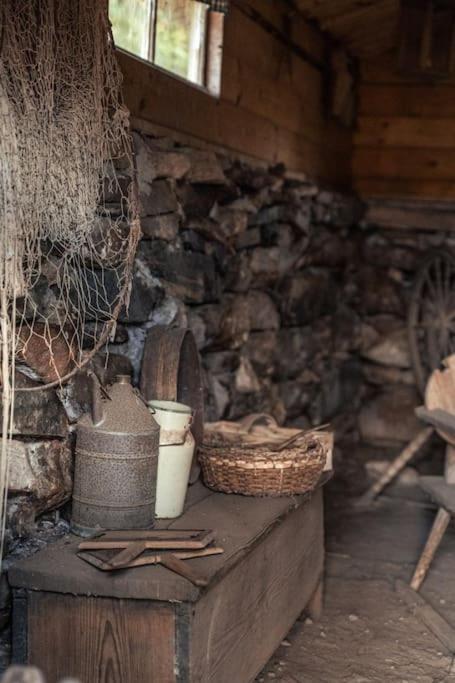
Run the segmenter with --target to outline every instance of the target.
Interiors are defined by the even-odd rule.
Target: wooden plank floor
[[[197,601],[201,590],[185,579],[161,567],[142,567],[130,572],[103,573],[75,557],[80,539],[70,535],[38,554],[16,564],[9,572],[9,581],[14,587],[101,596],[162,600]],[[248,552],[249,548],[257,542],[261,536],[304,501],[304,497],[296,498],[254,498],[213,493],[199,483],[191,487],[184,515],[178,519],[159,524],[159,528],[192,529],[213,529],[217,532],[216,543],[224,548],[225,554],[207,558],[191,560],[192,566],[206,576],[211,584],[219,579]]]

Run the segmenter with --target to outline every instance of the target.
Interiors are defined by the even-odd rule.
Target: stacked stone
[[[111,347],[115,353],[124,353],[132,360],[137,378],[146,330],[157,323],[190,327],[195,335],[205,371],[207,420],[236,419],[250,412],[271,412],[280,423],[318,424],[340,413],[355,412],[361,377],[357,358],[360,345],[360,321],[354,310],[344,301],[344,283],[352,254],[350,232],[360,215],[358,202],[320,190],[303,178],[288,174],[283,167],[257,168],[208,151],[193,149],[162,138],[134,134],[140,193],[143,238],[139,246],[128,318],[121,317],[126,340]]]
[[[452,249],[450,235],[443,232],[409,230],[394,228],[381,228],[363,224],[363,232],[359,232],[361,261],[350,284],[355,291],[356,308],[362,319],[361,344],[362,373],[364,378],[365,401],[359,415],[359,428],[362,441],[378,446],[399,447],[412,438],[421,427],[414,414],[415,407],[421,404],[422,400],[417,390],[411,366],[406,319],[409,300],[416,271],[428,253],[438,247]]]

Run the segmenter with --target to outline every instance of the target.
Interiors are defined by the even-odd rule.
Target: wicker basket
[[[281,430],[271,416],[255,415],[240,423],[215,423],[206,427],[204,443],[199,452],[199,460],[202,467],[204,480],[207,486],[220,492],[241,494],[252,496],[278,496],[302,494],[314,489],[320,478],[326,462],[327,454],[326,442],[313,432],[302,433],[298,430]],[[268,426],[273,428],[273,438],[267,437],[267,429],[259,430],[259,435],[250,432],[257,420],[265,418],[269,422]],[[280,451],[272,450],[273,444],[282,442],[289,437],[289,431],[294,435],[299,435],[298,441]]]

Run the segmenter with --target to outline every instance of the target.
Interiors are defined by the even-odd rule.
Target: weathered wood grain
[[[175,619],[172,607],[152,607],[145,601],[132,601],[104,598],[66,596],[49,593],[29,592],[28,597],[28,659],[30,663],[40,668],[46,676],[47,683],[56,683],[63,678],[72,677],[84,683],[147,683],[154,681],[161,683],[174,683],[176,679],[174,669]]]

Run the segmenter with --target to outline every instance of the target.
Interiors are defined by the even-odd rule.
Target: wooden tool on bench
[[[89,563],[104,571],[111,571],[155,564],[161,564],[171,570],[183,576],[199,587],[207,585],[206,579],[198,574],[190,567],[186,566],[182,560],[219,554],[223,552],[222,548],[207,547],[214,539],[214,532],[203,530],[156,530],[152,531],[132,530],[130,531],[116,531],[104,532],[97,537],[80,543],[78,547],[78,556]],[[111,551],[120,550],[112,556],[105,559],[93,554],[93,551]],[[173,551],[152,554],[142,555],[149,550]]]
[[[207,547],[214,539],[215,535],[213,531],[205,530],[129,530],[127,531],[107,531],[80,543],[78,547],[79,550],[92,550],[129,548],[132,543],[142,542],[144,545],[144,549],[153,550],[174,550],[178,549],[185,550],[195,550]]]
[[[133,559],[124,563],[119,563],[119,557],[124,551],[115,555],[108,560],[100,558],[87,551],[78,553],[78,556],[85,561],[103,571],[114,571],[120,569],[125,569],[144,566],[161,564],[163,566],[187,579],[197,586],[202,587],[207,585],[207,579],[199,574],[192,568],[186,565],[184,560],[221,554],[225,551],[218,547],[211,547],[200,550],[175,552],[163,552],[158,554],[154,553],[141,556],[137,556]]]

